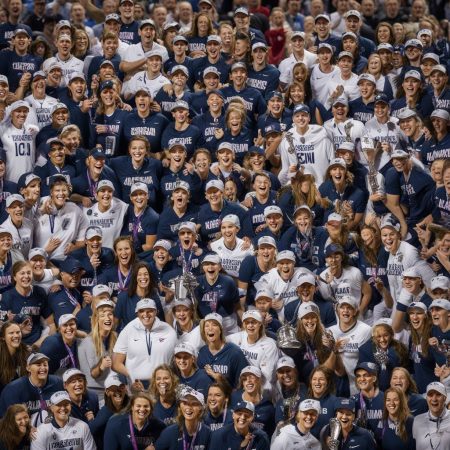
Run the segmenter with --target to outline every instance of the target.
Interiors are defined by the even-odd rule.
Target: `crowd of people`
[[[450,450],[450,101],[450,10],[448,2],[437,0],[207,0],[144,2],[133,0],[32,1],[3,0],[0,9],[0,450],[100,449],[111,450],[304,450]]]

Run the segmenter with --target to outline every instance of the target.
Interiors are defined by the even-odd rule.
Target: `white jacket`
[[[310,433],[301,436],[294,425],[291,424],[281,428],[279,435],[275,437],[271,445],[271,450],[321,450],[321,445],[319,441]]]

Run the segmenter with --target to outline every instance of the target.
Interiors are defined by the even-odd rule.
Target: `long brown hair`
[[[383,422],[388,422],[389,414],[386,405],[386,401],[388,393],[396,393],[398,396],[400,402],[399,406],[398,419],[398,435],[402,441],[406,442],[408,440],[408,436],[406,428],[406,422],[407,418],[411,415],[410,412],[406,396],[400,388],[394,387],[390,387],[384,391],[384,397]]]
[[[23,412],[28,413],[26,406],[22,404],[14,404],[9,406],[4,416],[0,421],[0,443],[8,450],[16,450],[23,438],[23,437],[19,435],[18,428],[16,424],[15,417],[18,414]],[[29,423],[27,427],[26,436],[29,437],[31,429],[31,423]]]
[[[417,346],[420,345],[421,347],[421,354],[426,357],[428,355],[429,343],[429,339],[431,336],[431,331],[433,324],[430,316],[425,312],[425,320],[421,330],[416,330],[412,327],[410,328],[412,343]]]
[[[187,33],[187,37],[197,37],[199,36],[198,31],[198,21],[200,17],[204,17],[208,19],[208,30],[206,36],[207,36],[215,34],[213,27],[213,24],[208,14],[203,12],[200,12],[195,15],[192,21],[191,30]]]
[[[118,259],[116,248],[119,243],[123,241],[127,241],[129,244],[131,248],[130,267],[132,267],[136,260],[136,254],[131,236],[120,236],[114,240],[113,247],[115,254],[115,264],[118,264],[119,260]]]
[[[155,292],[157,286],[155,282],[154,276],[153,276],[149,266],[146,262],[140,261],[133,266],[128,289],[128,294],[130,297],[136,294],[137,284],[137,277],[138,273],[141,268],[145,268],[147,270],[149,277],[149,285],[145,294],[146,297],[151,297]]]
[[[27,358],[30,352],[28,350],[26,345],[25,345],[22,340],[14,355],[11,356],[7,347],[5,338],[6,332],[11,326],[16,326],[20,329],[19,325],[12,321],[8,321],[3,324],[0,330],[0,385],[6,385],[17,377],[17,375],[22,376],[26,376],[27,372],[26,368],[27,364]]]
[[[167,393],[170,401],[175,403],[176,395],[176,390],[179,382],[178,378],[172,369],[168,364],[162,364],[157,366],[152,375],[151,384],[150,382],[149,393],[156,402],[158,400],[160,395],[157,388],[156,383],[156,373],[161,370],[166,371],[170,374],[171,381],[172,385]]]
[[[334,372],[327,367],[323,365],[319,365],[314,368],[311,373],[309,379],[307,395],[307,398],[315,398],[313,392],[311,385],[312,385],[311,380],[315,373],[319,372],[323,373],[327,381],[327,387],[323,395],[324,396],[331,395],[335,393]]]
[[[296,334],[299,341],[303,343],[307,342],[311,343],[313,348],[317,353],[319,363],[323,363],[328,357],[331,351],[325,347],[322,341],[323,335],[324,337],[325,330],[318,314],[316,314],[317,318],[317,325],[311,342],[311,337],[306,331],[300,318],[298,319],[297,326]]]
[[[379,230],[377,228],[370,225],[363,225],[361,228],[360,233],[355,233],[355,241],[358,247],[362,252],[364,256],[369,263],[373,267],[377,267],[379,263],[378,262],[378,252],[381,247],[381,239]],[[374,249],[366,245],[362,239],[360,235],[362,230],[366,229],[372,232],[375,245]]]
[[[395,367],[392,371],[391,378],[392,380],[392,376],[395,371],[399,371],[403,373],[407,379],[408,381],[408,388],[406,392],[407,394],[414,393],[418,394],[418,390],[417,385],[415,381],[409,371],[403,367]]]

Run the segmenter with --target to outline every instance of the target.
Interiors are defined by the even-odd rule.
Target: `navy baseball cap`
[[[95,158],[96,159],[105,159],[106,157],[105,153],[98,147],[94,147],[96,148],[91,149],[89,153],[89,156],[91,156]]]
[[[381,102],[386,103],[384,104],[389,104],[389,100],[386,94],[382,93],[375,95],[374,103]]]
[[[68,257],[60,263],[60,268],[61,272],[63,272],[71,274],[84,270],[80,262],[74,258],[70,257]]]
[[[348,410],[354,413],[355,411],[355,401],[351,398],[337,398],[335,401],[335,405],[334,410],[336,411],[340,409]]]
[[[214,94],[222,98],[222,99],[224,98],[223,94],[220,90],[216,89],[214,89],[212,90],[207,93],[207,97],[208,97],[213,94]]]
[[[265,96],[265,100],[268,101],[274,97],[276,97],[282,100],[283,98],[283,94],[279,91],[269,91]]]
[[[100,85],[100,92],[101,92],[106,89],[114,89],[114,83],[110,80],[108,80],[104,82]]]
[[[249,154],[254,153],[262,155],[266,154],[265,153],[265,151],[262,147],[258,146],[251,146],[250,148],[249,146],[248,152]]]
[[[265,137],[270,134],[274,133],[281,134],[282,132],[281,127],[279,123],[273,123],[269,125],[267,125],[264,129],[264,137]]]
[[[342,246],[338,244],[332,243],[327,246],[325,250],[325,257],[327,257],[335,253],[340,253],[344,256],[345,252]]]
[[[372,362],[364,362],[357,364],[357,365],[354,370],[355,375],[356,373],[356,371],[359,370],[364,370],[371,374],[375,375],[379,375],[378,374],[379,369],[377,364]]]
[[[293,112],[294,115],[298,113],[303,112],[308,113],[306,114],[310,115],[310,110],[308,106],[302,103],[295,105]]]

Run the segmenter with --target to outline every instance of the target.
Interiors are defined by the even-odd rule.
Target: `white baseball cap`
[[[240,373],[240,377],[241,377],[245,374],[252,374],[257,377],[260,378],[262,377],[262,373],[261,371],[258,367],[249,365],[243,368]]]
[[[242,318],[243,323],[246,319],[247,319],[251,318],[257,321],[262,323],[263,322],[263,318],[261,314],[258,310],[254,309],[253,310],[249,310],[243,313]]]
[[[295,362],[294,362],[293,358],[292,358],[288,356],[284,356],[280,358],[279,359],[277,363],[276,368],[277,371],[283,367],[296,368]]]
[[[278,214],[282,216],[283,216],[283,213],[280,207],[275,205],[269,205],[271,206],[267,206],[264,210],[264,216],[266,219],[269,215],[274,214]]]
[[[449,281],[448,277],[441,275],[440,275],[433,277],[431,280],[430,287],[431,291],[432,291],[439,288],[444,290],[448,290],[449,288]]]
[[[221,223],[230,223],[234,225],[238,228],[240,229],[241,228],[240,221],[238,216],[234,214],[228,214],[222,218]]]
[[[318,307],[315,303],[311,302],[304,302],[300,304],[297,315],[298,319],[301,319],[308,314],[313,313],[315,313],[319,318],[320,316],[320,312]]]
[[[58,322],[58,327],[60,327],[65,324],[71,320],[76,320],[76,317],[72,314],[64,314],[60,316]]]
[[[289,260],[294,262],[296,261],[295,256],[295,255],[292,251],[288,250],[283,250],[285,251],[282,251],[277,254],[276,261],[277,263],[283,260]]]
[[[217,313],[213,313],[215,312],[207,314],[204,318],[204,321],[213,320],[219,323],[219,324],[222,328],[223,323],[223,319],[222,316]]]
[[[143,298],[136,304],[135,311],[136,313],[141,310],[146,309],[155,309],[156,311],[157,307],[155,301],[152,299],[147,298]]]
[[[187,343],[180,343],[176,345],[174,349],[174,355],[178,354],[179,353],[186,353],[191,355],[195,357],[197,357],[197,352],[193,346],[191,344]]]
[[[321,410],[321,406],[319,401],[312,399],[307,399],[305,400],[304,400],[299,404],[298,411],[304,412],[312,410],[316,411],[317,414],[320,414]]]
[[[110,297],[112,294],[112,289],[107,285],[101,284],[97,284],[99,285],[94,286],[92,290],[92,295],[94,296],[98,296],[105,293],[109,295]]]

